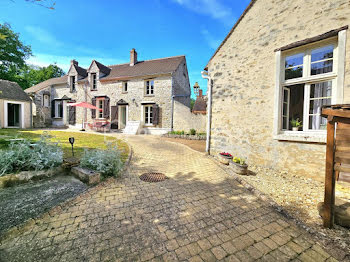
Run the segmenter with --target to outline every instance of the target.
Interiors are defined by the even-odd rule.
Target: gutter
[[[208,71],[202,71],[201,73],[203,78],[208,80],[207,87],[208,102],[207,113],[207,122],[206,141],[206,152],[209,156],[210,154],[210,145],[211,133],[210,135],[211,129],[211,116],[212,112],[211,108],[212,102],[212,80],[208,73]]]

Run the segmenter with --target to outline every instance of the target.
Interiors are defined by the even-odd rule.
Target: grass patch
[[[121,157],[123,162],[125,162],[127,158],[129,152],[128,147],[126,143],[113,137],[106,136],[94,134],[76,132],[62,131],[54,131],[32,130],[10,129],[0,129],[0,149],[6,149],[9,143],[9,139],[21,138],[28,139],[34,142],[39,140],[41,135],[45,132],[50,135],[49,141],[53,142],[57,142],[62,149],[64,153],[65,158],[72,157],[71,146],[68,140],[70,136],[75,138],[74,149],[75,157],[79,158],[83,155],[84,149],[107,149],[107,144],[110,143],[114,146],[117,146],[121,153]]]

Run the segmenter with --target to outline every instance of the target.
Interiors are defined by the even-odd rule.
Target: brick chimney
[[[130,66],[134,66],[137,62],[137,53],[134,47],[130,52]]]
[[[203,97],[203,90],[201,89],[199,89],[198,97],[201,97],[199,98]]]
[[[75,65],[78,66],[78,62],[77,61],[73,59],[72,61],[71,59],[71,65]]]

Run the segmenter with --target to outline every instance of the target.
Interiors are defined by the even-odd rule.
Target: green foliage
[[[32,55],[31,48],[29,45],[25,45],[19,38],[19,34],[12,31],[11,26],[7,23],[3,23],[5,24],[0,24],[0,79],[3,79],[18,82],[23,88],[25,81],[21,75],[26,66],[25,61],[28,58]]]
[[[86,168],[96,171],[100,173],[104,176],[118,176],[123,167],[123,163],[121,159],[121,154],[117,147],[109,144],[106,150],[101,150],[97,149],[91,150],[85,150],[84,154],[81,159],[80,166]]]
[[[49,144],[48,141],[49,137],[45,134],[40,137],[40,140],[33,143],[29,140],[25,139],[16,141],[11,141],[9,146],[7,150],[0,150],[0,156],[1,154],[0,163],[0,176],[9,173],[28,170],[40,170],[52,168],[61,164],[63,160],[63,153],[61,148],[56,144]]]
[[[245,164],[245,160],[241,158],[237,157],[235,157],[231,160],[234,162],[238,164],[243,165]]]
[[[195,99],[191,98],[190,103],[190,108],[192,112],[195,102]]]
[[[196,135],[196,130],[194,129],[190,129],[190,135]]]
[[[302,121],[299,121],[299,118],[295,119],[293,119],[290,121],[293,128],[294,127],[301,127],[302,125]]]
[[[63,70],[55,64],[52,64],[46,67],[31,66],[27,66],[27,70],[23,73],[23,76],[26,82],[27,87],[29,87],[35,85],[51,78],[54,78],[62,76],[65,74]]]

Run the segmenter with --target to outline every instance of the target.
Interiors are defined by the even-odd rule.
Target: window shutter
[[[107,96],[104,100],[104,110],[103,108],[104,114],[104,118],[109,118],[110,116],[110,98],[108,97]]]
[[[91,109],[91,116],[94,120],[96,117],[96,109]],[[92,98],[92,105],[95,106],[96,106],[96,98]]]
[[[53,100],[51,104],[51,117],[54,118],[55,116],[55,100]]]
[[[69,124],[71,125],[75,125],[76,121],[76,107],[72,106],[70,106],[69,109]]]
[[[159,123],[159,106],[156,104],[155,103],[152,107],[153,120],[152,120],[153,125],[158,125]]]

